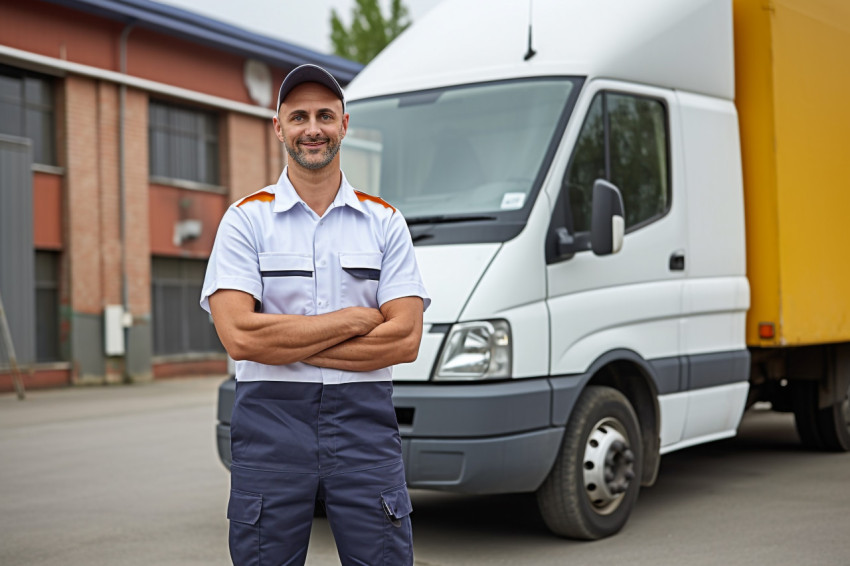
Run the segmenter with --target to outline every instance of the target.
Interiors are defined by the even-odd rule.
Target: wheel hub
[[[636,476],[634,468],[635,456],[629,445],[623,425],[615,418],[607,418],[597,423],[587,440],[583,462],[583,476],[586,493],[592,505],[599,514],[607,514],[613,512],[619,505],[630,485]]]

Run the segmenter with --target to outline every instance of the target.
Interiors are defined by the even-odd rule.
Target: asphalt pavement
[[[221,376],[126,386],[78,388],[31,392],[23,402],[10,395],[0,395],[0,566],[57,566],[228,565],[226,513],[229,474],[217,459],[214,431],[216,391]],[[793,565],[850,565],[850,454],[811,453],[800,448],[791,416],[762,411],[748,413],[738,437],[664,456],[657,485],[642,491],[634,514],[621,534],[593,543],[562,540],[550,535],[537,514],[533,496],[464,496],[413,490],[416,566],[537,565]],[[326,520],[315,520],[307,565],[318,566],[339,565]]]

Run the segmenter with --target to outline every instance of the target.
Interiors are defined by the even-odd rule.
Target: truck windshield
[[[456,87],[350,102],[351,121],[341,154],[343,170],[353,187],[383,198],[402,211],[411,225],[440,224],[447,230],[468,229],[470,223],[523,224],[537,188],[536,183],[541,170],[552,158],[555,135],[562,133],[578,80],[566,78],[537,78]],[[490,233],[483,241],[504,240],[508,237],[493,236],[493,230],[484,230]]]

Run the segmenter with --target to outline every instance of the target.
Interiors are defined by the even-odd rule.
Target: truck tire
[[[817,414],[818,414],[818,382],[797,380],[791,382],[792,406],[795,418],[795,425],[802,444],[807,448],[814,450],[823,450],[823,444],[819,430]]]
[[[537,492],[538,507],[547,527],[557,535],[577,539],[594,540],[615,534],[624,526],[635,504],[640,487],[639,471],[642,465],[642,447],[640,427],[636,414],[626,397],[614,388],[600,386],[588,386],[577,402],[567,424],[561,450],[548,476]]]
[[[831,451],[842,452],[850,451],[850,386],[844,394],[843,399],[828,407],[818,411],[818,423],[824,448]]]
[[[798,382],[795,387],[794,406],[795,421],[798,433],[804,446],[812,449],[842,452],[850,451],[850,387],[836,403],[821,409],[818,402],[818,382]]]

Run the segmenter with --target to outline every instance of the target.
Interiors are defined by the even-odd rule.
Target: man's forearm
[[[270,365],[281,365],[295,363],[335,345],[356,336],[355,330],[345,323],[343,319],[334,313],[313,316],[257,314],[258,319],[245,321],[242,327],[242,341],[236,353],[238,357],[231,355],[235,359],[243,359]]]
[[[289,315],[256,313],[247,309],[249,302],[253,307],[253,297],[237,291],[218,291],[209,301],[219,336],[228,353],[236,360],[247,360],[272,365],[281,365],[294,363],[354,337],[363,335],[374,329],[384,318],[377,309],[351,308],[319,315]]]

